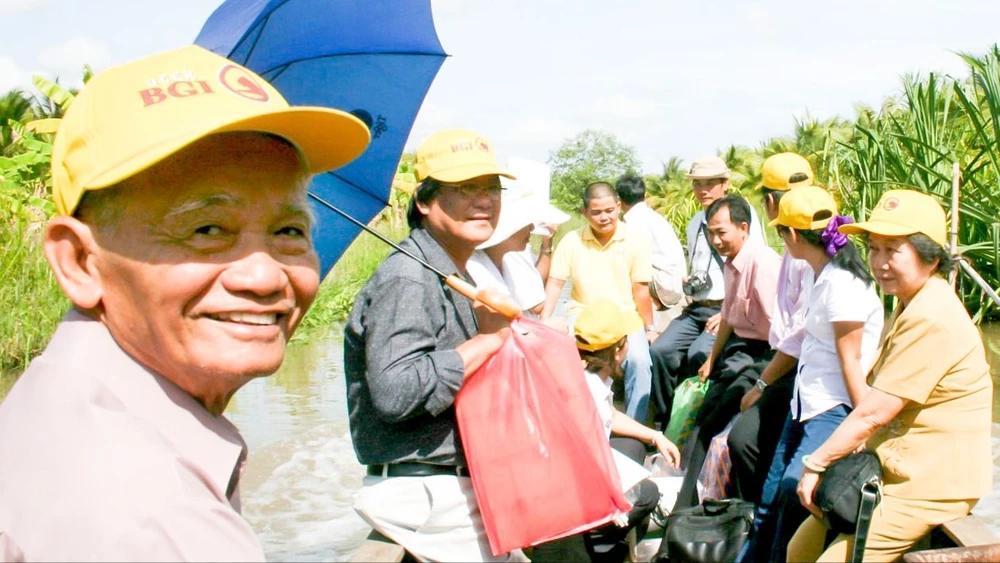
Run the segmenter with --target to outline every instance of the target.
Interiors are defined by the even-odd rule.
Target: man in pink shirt
[[[310,175],[343,166],[364,151],[371,137],[365,125],[350,114],[328,109],[289,106],[277,91],[254,73],[199,47],[191,46],[109,69],[90,80],[61,121],[52,152],[53,195],[58,215],[49,222],[43,240],[45,254],[57,282],[72,305],[42,354],[32,362],[0,406],[0,561],[265,561],[261,545],[240,512],[239,481],[248,451],[237,429],[222,416],[229,400],[243,384],[279,369],[287,342],[317,293],[320,265],[310,237],[313,224],[306,191]]]
[[[761,362],[769,360],[773,354],[768,338],[771,326],[771,316],[775,301],[780,263],[779,255],[764,243],[750,238],[751,213],[749,203],[739,195],[728,195],[713,203],[706,212],[709,241],[720,255],[726,258],[724,269],[725,296],[718,335],[708,359],[697,371],[702,381],[711,379],[712,383],[696,418],[695,430],[692,435],[693,449],[688,455],[687,472],[675,505],[677,509],[698,504],[696,484],[697,478],[712,438],[721,431],[739,411],[741,399],[759,377]]]
[[[808,263],[785,252],[782,257],[778,282],[775,308],[772,312],[769,339],[774,355],[764,368],[754,386],[744,396],[741,402],[741,413],[728,435],[729,452],[732,463],[732,479],[735,496],[760,505],[763,485],[789,411],[797,364],[805,334],[806,309],[810,291],[814,282],[813,269]],[[794,153],[778,153],[767,158],[762,165],[762,182],[758,185],[768,219],[773,221],[777,217],[779,201],[784,194],[799,187],[811,185],[813,178],[811,166],[806,158]]]

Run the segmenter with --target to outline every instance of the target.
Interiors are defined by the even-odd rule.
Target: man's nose
[[[269,296],[284,290],[289,281],[282,263],[277,260],[266,250],[257,250],[235,261],[226,269],[221,278],[226,289],[234,293],[246,292],[263,297]]]

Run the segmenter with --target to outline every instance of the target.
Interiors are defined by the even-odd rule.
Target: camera
[[[685,295],[690,296],[709,290],[712,286],[712,281],[707,272],[705,271],[697,271],[692,273],[682,285],[682,289]]]

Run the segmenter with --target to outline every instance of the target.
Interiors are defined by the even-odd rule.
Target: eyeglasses
[[[453,188],[460,191],[464,195],[468,197],[476,197],[482,195],[486,195],[491,198],[495,199],[500,198],[502,193],[505,189],[500,183],[495,184],[485,185],[473,183],[456,184],[442,183],[441,185]]]

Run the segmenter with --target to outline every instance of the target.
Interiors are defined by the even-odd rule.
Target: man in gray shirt
[[[368,465],[368,472],[354,508],[368,523],[421,560],[448,561],[523,560],[521,552],[492,556],[458,436],[453,402],[465,378],[481,367],[501,347],[509,329],[506,320],[454,291],[436,274],[398,251],[388,257],[358,295],[345,329],[345,357],[349,414],[353,443],[360,463]],[[447,130],[432,135],[421,144],[416,153],[416,172],[420,182],[409,207],[408,218],[411,234],[400,246],[446,274],[455,274],[467,280],[466,263],[476,247],[490,237],[499,218],[501,186],[499,176],[512,177],[498,167],[492,144],[481,135],[467,130]]]

